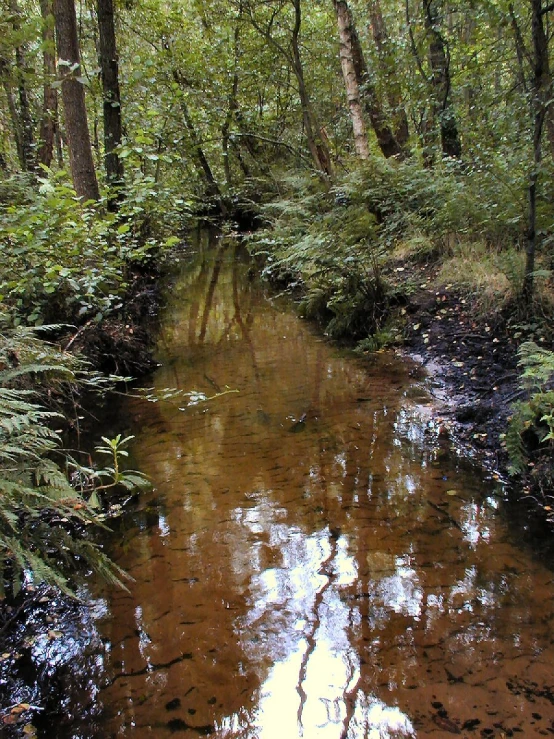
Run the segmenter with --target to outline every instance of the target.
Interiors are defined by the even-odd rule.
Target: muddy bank
[[[527,397],[519,382],[518,347],[525,338],[517,335],[510,314],[497,313],[483,317],[476,317],[475,307],[471,299],[444,286],[437,289],[422,290],[412,297],[405,311],[404,343],[401,352],[414,359],[423,366],[428,374],[432,393],[437,401],[436,416],[442,436],[451,438],[455,446],[476,460],[489,472],[505,481],[510,504],[518,510],[518,515],[527,516],[529,528],[551,535],[553,523],[550,509],[552,490],[545,490],[545,468],[552,468],[552,459],[546,450],[537,449],[530,457],[531,464],[524,474],[512,477],[508,473],[510,462],[504,437],[515,403]]]

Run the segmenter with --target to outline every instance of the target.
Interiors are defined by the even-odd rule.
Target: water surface
[[[74,717],[71,737],[199,737],[266,739],[384,739],[388,737],[507,736],[534,737],[554,734],[554,584],[551,570],[514,543],[504,520],[499,490],[438,439],[412,366],[387,352],[363,359],[334,348],[295,315],[290,305],[266,295],[240,248],[232,241],[202,241],[175,281],[159,337],[160,366],[153,379],[156,394],[173,396],[157,402],[129,398],[135,460],[156,486],[120,523],[109,552],[134,578],[129,594],[96,585],[97,626],[103,645],[93,659],[99,682],[81,719]]]

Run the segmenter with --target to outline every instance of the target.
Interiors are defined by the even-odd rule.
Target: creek
[[[115,524],[105,549],[133,578],[128,593],[95,581],[86,586],[93,610],[85,629],[95,634],[73,661],[75,683],[55,735],[74,738],[204,736],[231,739],[377,739],[417,737],[536,737],[554,734],[554,581],[551,562],[521,544],[505,513],[502,488],[456,452],[438,430],[425,380],[416,366],[389,351],[361,357],[332,345],[296,315],[289,301],[275,296],[259,281],[254,267],[238,243],[205,232],[178,270],[161,323],[158,346],[159,367],[151,379],[150,400],[129,396],[118,411],[133,435],[132,460],[154,484]]]

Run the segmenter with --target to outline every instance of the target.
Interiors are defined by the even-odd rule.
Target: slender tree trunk
[[[510,4],[508,9],[510,17],[510,23],[512,28],[514,39],[516,55],[518,63],[518,82],[523,92],[527,93],[528,91],[525,70],[525,58],[528,54],[514,8],[513,4]]]
[[[351,23],[351,40],[353,64],[359,88],[362,92],[362,102],[364,109],[370,120],[376,136],[378,144],[384,156],[389,157],[396,156],[401,159],[405,157],[405,153],[398,143],[390,126],[378,96],[375,86],[371,80],[358,34],[353,23]]]
[[[0,57],[0,75],[8,106],[9,115],[12,127],[13,136],[19,163],[22,170],[25,170],[25,158],[22,143],[21,127],[13,90],[10,70],[10,66],[5,58]]]
[[[532,16],[533,72],[532,85],[532,102],[531,106],[533,119],[533,164],[529,181],[528,198],[528,225],[526,251],[525,275],[522,296],[524,304],[528,306],[532,302],[534,291],[535,258],[537,241],[536,226],[536,205],[539,174],[542,157],[542,137],[549,106],[551,106],[551,94],[552,86],[550,76],[548,50],[548,41],[544,26],[542,0],[530,0]]]
[[[425,16],[425,26],[430,37],[429,48],[429,60],[432,73],[431,80],[436,119],[437,117],[440,127],[442,150],[444,156],[459,158],[462,150],[455,116],[451,101],[451,88],[450,61],[447,46],[439,30],[439,19],[432,0],[423,0]]]
[[[78,195],[85,200],[99,200],[99,194],[88,126],[84,87],[79,79],[80,71],[80,58],[75,7],[74,0],[54,0],[54,11],[56,35],[60,74],[63,78],[62,87],[62,97],[71,171],[74,187]]]
[[[422,154],[424,166],[430,168],[434,165],[435,157],[434,112],[435,105],[429,105],[424,103],[420,109],[419,114],[419,120],[414,124],[422,145]],[[405,15],[411,52],[422,80],[428,88],[432,88],[431,81],[425,71],[423,60],[418,47],[413,30],[412,22],[410,12],[409,0],[405,0]]]
[[[294,10],[294,23],[288,47],[281,44],[273,35],[271,29],[276,16],[284,4],[275,11],[269,24],[265,28],[257,21],[251,3],[245,4],[252,25],[287,61],[296,79],[301,103],[303,124],[308,146],[312,160],[317,170],[326,178],[332,175],[332,165],[328,142],[324,129],[320,127],[314,112],[305,82],[303,67],[300,51],[300,34],[302,17],[301,12],[301,0],[290,0]]]
[[[121,144],[122,136],[121,102],[118,72],[118,57],[116,44],[113,0],[97,0],[97,5],[99,36],[99,53],[103,93],[104,152],[107,182],[109,187],[118,190],[123,186],[123,164],[115,149]],[[117,204],[121,197],[121,192],[112,192],[109,198],[108,204],[111,210],[117,209]]]
[[[236,112],[238,108],[238,101],[237,103],[239,80],[238,68],[239,58],[240,30],[240,21],[243,11],[242,2],[239,5],[239,11],[234,31],[234,62],[232,82],[228,100],[228,107],[226,117],[222,127],[222,152],[226,183],[229,190],[233,187],[229,148],[231,125]]]
[[[181,95],[180,104],[184,122],[191,142],[197,171],[199,172],[206,184],[206,196],[217,199],[223,212],[225,207],[221,191],[213,173],[202,146],[188,107],[183,90]],[[182,87],[187,87],[186,82],[179,70],[174,69],[172,74],[175,81]]]
[[[325,175],[332,176],[333,172],[330,153],[325,135],[316,118],[307,89],[305,81],[299,43],[301,24],[301,0],[293,0],[295,15],[295,22],[291,38],[292,67],[297,80],[303,116],[303,120],[309,149],[315,164]]]
[[[54,20],[52,0],[40,0],[42,23],[43,60],[44,87],[43,94],[43,108],[40,129],[40,143],[38,153],[38,161],[45,166],[50,167],[53,159],[54,143],[58,121],[58,92],[52,85],[56,77]]]
[[[371,0],[369,4],[370,22],[372,33],[380,64],[381,71],[386,81],[387,98],[392,111],[392,115],[394,126],[394,136],[399,146],[405,151],[409,138],[409,128],[407,115],[402,100],[402,90],[399,77],[395,68],[394,51],[386,27],[381,8],[380,0]]]
[[[352,45],[352,16],[346,0],[333,0],[337,19],[340,43],[340,59],[352,125],[356,152],[359,158],[364,160],[369,158],[369,149],[366,128],[360,98],[360,90],[354,64]]]
[[[24,164],[24,169],[29,172],[35,172],[37,165],[34,143],[34,137],[33,124],[26,81],[26,61],[25,50],[22,44],[15,47],[15,71],[17,83],[19,105],[20,135],[21,139],[22,161]],[[10,0],[10,9],[12,16],[12,20],[13,28],[16,33],[20,30],[20,25],[21,11],[16,0]]]

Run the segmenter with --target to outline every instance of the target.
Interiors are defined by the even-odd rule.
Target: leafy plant
[[[511,462],[510,471],[514,474],[522,472],[530,460],[530,455],[538,450],[551,452],[554,439],[554,390],[552,386],[554,378],[554,352],[544,349],[530,341],[522,344],[519,350],[519,365],[523,370],[521,377],[521,387],[529,393],[528,398],[515,404],[513,413],[505,437],[506,446]]]
[[[95,447],[95,451],[101,455],[107,455],[110,459],[106,466],[101,468],[87,467],[72,460],[68,462],[73,471],[72,477],[74,485],[78,487],[81,493],[86,496],[90,507],[96,509],[101,507],[100,493],[112,489],[120,487],[130,491],[145,487],[150,484],[147,477],[138,471],[121,469],[121,459],[128,457],[128,453],[123,447],[135,437],[129,436],[123,438],[120,433],[115,438],[101,437],[103,444]]]
[[[68,579],[72,572],[86,565],[110,581],[122,585],[126,574],[110,560],[90,537],[90,530],[102,521],[95,511],[96,501],[90,499],[91,488],[83,485],[74,486],[66,473],[70,460],[62,450],[60,432],[51,426],[63,420],[61,413],[47,409],[37,401],[41,387],[52,389],[56,383],[76,383],[76,359],[63,354],[39,339],[31,329],[20,327],[10,330],[4,326],[0,338],[0,481],[0,597],[16,595],[24,583],[45,581],[72,595]],[[120,460],[127,453],[121,447],[127,440],[120,437],[113,440],[106,439],[101,449],[102,454],[109,450],[111,463],[104,469],[93,470],[94,486],[106,488],[121,485],[129,489],[144,484],[145,478],[139,473],[121,471]]]
[[[286,182],[292,191],[290,197],[272,202],[264,208],[263,216],[272,226],[255,233],[251,238],[251,249],[266,259],[264,274],[273,281],[284,281],[293,286],[302,288],[301,312],[306,316],[316,318],[324,323],[327,333],[336,338],[344,336],[363,337],[377,329],[386,310],[387,287],[381,272],[383,249],[377,237],[377,221],[363,197],[338,187],[329,191],[310,180],[295,177]]]
[[[129,266],[143,264],[154,259],[164,247],[172,245],[178,239],[170,234],[178,212],[187,213],[187,207],[182,199],[169,206],[169,193],[144,175],[130,173],[126,199],[117,215],[103,211],[103,203],[83,206],[68,183],[64,172],[53,173],[46,170],[37,190],[20,188],[16,200],[0,203],[0,235],[3,245],[0,255],[0,299],[10,312],[14,324],[25,323],[38,325],[56,320],[77,323],[92,319],[99,321],[107,315],[121,308],[129,284]]]

